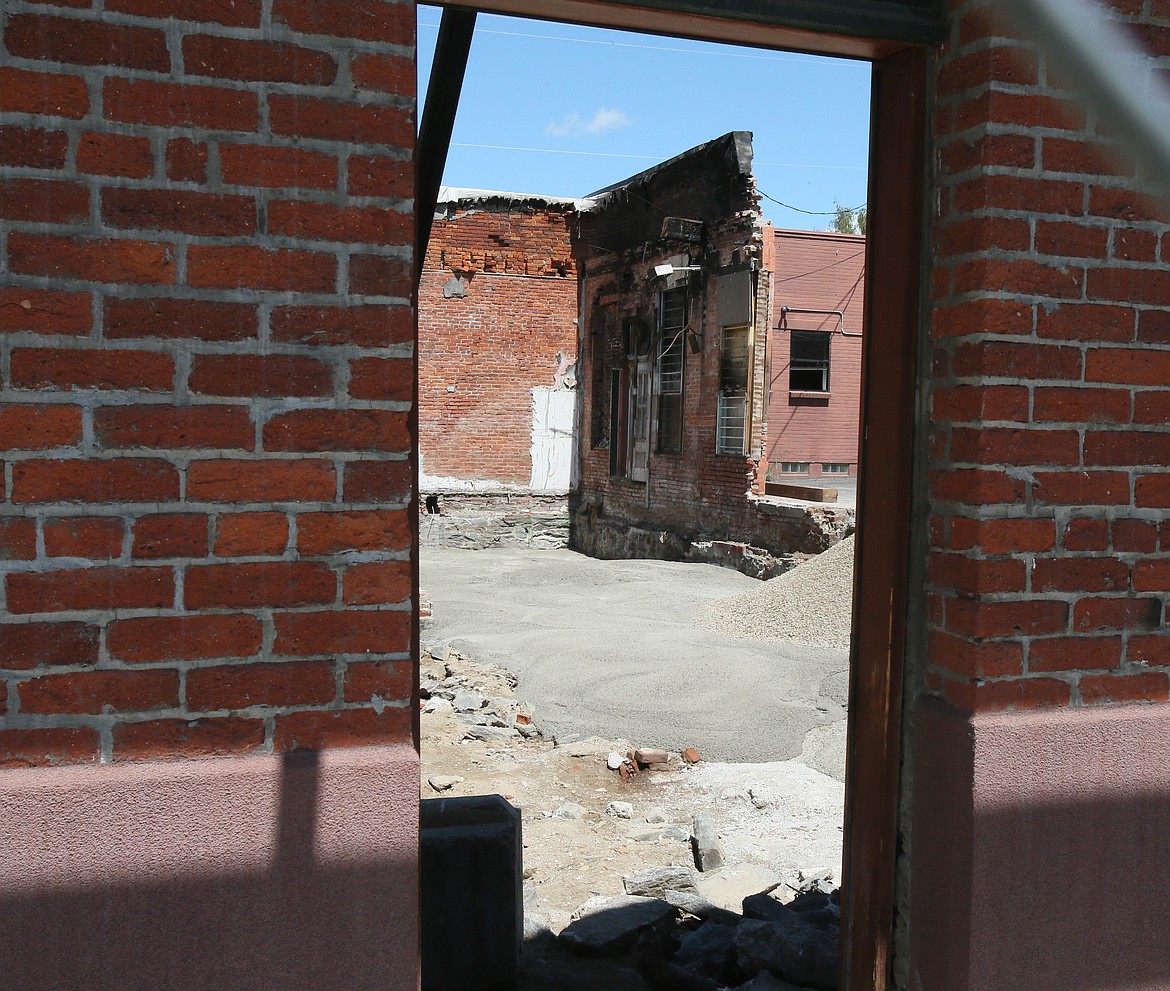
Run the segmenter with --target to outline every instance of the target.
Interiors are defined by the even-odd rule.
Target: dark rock
[[[667,890],[696,892],[691,870],[683,865],[673,867],[655,867],[623,879],[623,886],[626,893],[631,895],[662,898]]]
[[[735,948],[735,927],[707,921],[697,929],[685,935],[678,950],[670,961],[676,966],[696,975],[709,978],[725,985],[734,976],[736,959]]]
[[[837,929],[821,928],[804,923],[796,913],[791,913],[791,918],[785,922],[763,921],[747,919],[736,929],[735,946],[739,965],[746,974],[765,970],[794,984],[831,991],[836,988],[838,940]]]
[[[615,955],[632,948],[642,930],[676,917],[678,911],[663,900],[630,896],[593,897],[578,908],[573,921],[561,931],[559,939],[568,948],[586,955]]]

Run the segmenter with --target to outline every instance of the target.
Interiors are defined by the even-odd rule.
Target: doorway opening
[[[698,590],[694,569],[706,569],[721,582],[741,580],[737,572],[684,562],[695,544],[726,557],[797,518],[836,519],[826,492],[857,476],[856,432],[874,372],[870,335],[883,300],[863,319],[849,308],[863,283],[793,296],[801,280],[826,280],[859,256],[864,275],[877,256],[862,234],[797,230],[765,225],[763,211],[736,210],[735,191],[763,189],[750,140],[730,130],[587,196],[499,191],[501,183],[454,181],[442,199],[420,289],[420,484],[433,510],[421,519],[423,581],[437,612],[424,631],[423,795],[459,793],[486,777],[509,783],[495,789],[524,807],[530,889],[592,891],[605,875],[618,893],[650,847],[691,857],[704,827],[663,806],[673,781],[696,777],[712,765],[776,750],[809,766],[804,741],[832,721],[804,723],[763,674],[736,664],[754,649],[733,633],[722,648],[699,642],[700,662],[690,666],[649,655],[633,635],[674,614],[675,655],[698,627],[718,633],[717,601],[734,600],[750,615],[746,589]],[[891,546],[870,540],[870,561],[884,552],[885,599],[869,602],[870,619],[884,623],[867,657],[859,637],[816,682],[811,709],[849,698],[851,711],[850,788],[839,790],[836,835],[848,871],[865,878],[865,899],[845,891],[845,988],[855,967],[873,967],[848,950],[860,927],[875,929],[889,910],[890,881],[873,878],[893,865],[887,848],[867,866],[864,840],[885,830],[896,774],[897,620],[897,533]],[[591,552],[581,570],[565,571],[553,554],[532,562],[504,552],[482,571],[435,547],[439,542],[499,543],[498,526],[530,543],[557,544],[556,514],[564,463],[568,469],[568,541]],[[712,783],[700,819],[739,804],[762,850],[761,813],[778,803],[766,784]],[[793,538],[761,568],[807,601],[813,565],[790,565],[846,535],[849,522],[797,548]],[[441,457],[489,467],[511,433],[529,442],[528,482],[452,473]],[[552,286],[572,300],[572,347],[533,347],[550,303],[537,292]],[[897,269],[912,282],[884,342],[902,340],[901,361],[912,368],[915,253]],[[462,765],[428,766],[428,715],[459,728]],[[907,378],[883,406],[868,405],[871,433],[908,428]],[[825,445],[824,410],[847,405],[852,361],[853,450]],[[698,770],[686,771],[687,740],[712,697],[720,699],[721,730],[698,747]],[[720,501],[742,503],[766,520],[743,539],[705,540],[733,516]],[[859,790],[859,731],[883,740],[881,781]],[[524,986],[621,986],[617,972],[589,978],[573,967]],[[670,502],[699,519],[691,534],[633,510]],[[620,107],[600,107],[596,114],[569,112],[547,134],[619,120]],[[525,794],[537,772],[520,751],[544,746],[562,762]],[[645,612],[624,613],[644,591],[640,570],[648,557],[658,572]],[[853,629],[867,633],[865,594],[853,605],[852,568],[844,566]],[[808,641],[799,617],[785,616],[785,636],[764,636],[766,643]],[[686,481],[706,468],[728,479],[713,495]],[[545,358],[543,385],[526,382],[524,359],[535,351]],[[895,470],[908,466],[909,432],[891,442]],[[907,494],[877,484],[872,489],[895,514]],[[559,929],[561,906],[535,905],[532,914]],[[745,732],[735,719],[749,709],[773,715]],[[537,237],[564,224],[568,253]],[[570,855],[559,872],[537,856],[551,847]],[[601,852],[569,849],[589,833],[606,839]],[[769,899],[778,905],[795,894],[780,876]],[[713,171],[728,182],[713,194],[698,181]],[[810,876],[829,866],[841,882],[839,861],[802,865]],[[737,224],[751,230],[740,242],[718,240]],[[431,327],[445,335],[443,349],[427,349]],[[862,685],[884,687],[884,698],[857,694]],[[584,633],[579,606],[599,625]],[[510,654],[506,672],[483,667]],[[726,219],[702,211],[716,199]],[[428,322],[428,297],[444,315]],[[865,572],[865,527],[857,572]],[[509,395],[519,381],[528,403]],[[905,93],[885,94],[905,110]],[[833,917],[836,903],[815,905]]]

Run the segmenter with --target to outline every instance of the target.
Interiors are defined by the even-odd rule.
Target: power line
[[[787,209],[803,214],[813,216],[837,216],[839,211],[836,209],[832,211],[813,211],[794,206],[779,200],[773,197],[762,190],[757,189],[761,196]],[[851,212],[856,212],[864,208],[868,205],[864,203],[856,207],[846,208]]]

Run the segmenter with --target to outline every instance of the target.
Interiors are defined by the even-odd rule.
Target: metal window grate
[[[660,395],[681,395],[683,388],[684,348],[684,333],[686,325],[686,304],[685,289],[674,289],[662,293],[660,311],[660,333],[658,375],[658,390]]]
[[[716,450],[718,454],[743,454],[745,450],[746,430],[746,394],[736,394],[720,393],[718,397],[717,418]]]

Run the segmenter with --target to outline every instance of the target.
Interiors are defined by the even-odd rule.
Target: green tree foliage
[[[860,234],[865,235],[867,223],[867,213],[864,207],[854,208],[845,207],[835,202],[835,215],[831,225],[830,230],[841,233],[850,234]]]

